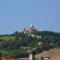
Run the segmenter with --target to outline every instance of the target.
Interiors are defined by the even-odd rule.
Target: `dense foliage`
[[[10,34],[10,35],[0,35],[0,51],[2,53],[2,55],[10,55],[10,56],[17,56],[21,54],[27,54],[32,52],[38,53],[38,52],[42,52],[42,51],[50,49],[50,48],[56,48],[59,47],[60,48],[60,33],[51,32],[51,31],[37,31],[37,32],[33,32],[32,34],[39,35],[42,36],[42,38],[31,37],[29,34],[24,34],[23,32],[18,32],[16,31],[16,32],[14,32],[13,34]],[[42,42],[43,45],[42,46],[37,45],[36,43],[38,42]],[[7,39],[3,39],[5,37],[7,38],[6,36],[11,37]],[[13,37],[12,37],[13,36]],[[3,37],[3,38],[2,37]],[[12,38],[12,39],[11,39]]]

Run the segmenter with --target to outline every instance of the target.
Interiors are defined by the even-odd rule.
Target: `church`
[[[24,28],[24,34],[27,33],[31,33],[37,31],[37,28],[36,30],[33,24],[31,24],[26,28]]]
[[[24,34],[27,34],[31,36],[32,37],[40,38],[43,37],[35,34],[33,34],[33,32],[37,32],[37,28],[36,30],[33,24],[31,24],[26,28],[24,28]]]

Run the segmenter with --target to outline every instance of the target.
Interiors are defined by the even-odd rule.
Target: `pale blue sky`
[[[31,23],[34,23],[35,27],[36,28],[41,31],[44,30],[52,31],[56,32],[60,32],[60,0],[0,0],[0,34],[6,34],[13,33],[15,31],[22,31],[24,27],[25,27]]]

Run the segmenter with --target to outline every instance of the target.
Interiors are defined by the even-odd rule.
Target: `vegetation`
[[[31,33],[37,35],[42,36],[42,38],[39,38],[33,37],[29,34],[25,34],[22,32],[14,32],[13,34],[7,35],[0,35],[0,51],[2,54],[2,56],[6,56],[7,55],[12,56],[16,56],[14,57],[19,56],[26,54],[32,53],[33,52],[38,53],[49,49],[54,48],[56,47],[57,49],[57,47],[60,48],[60,33],[57,33],[49,31],[39,31]],[[43,45],[39,45],[36,43],[41,42],[42,44]]]

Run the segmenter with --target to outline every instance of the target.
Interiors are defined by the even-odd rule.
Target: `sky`
[[[35,29],[36,28],[40,31],[49,31],[60,32],[60,0],[0,0],[0,34],[10,34],[16,31],[23,31],[24,27],[26,27],[32,23],[35,25]]]

